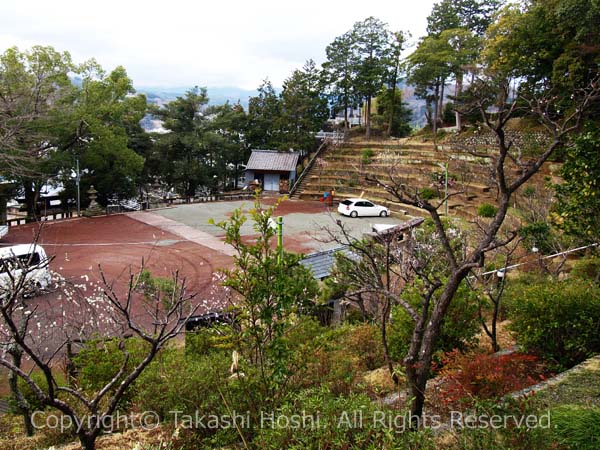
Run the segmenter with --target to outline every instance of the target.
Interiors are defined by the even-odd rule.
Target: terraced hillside
[[[376,179],[384,183],[389,183],[393,180],[397,183],[401,183],[426,195],[434,195],[432,202],[441,202],[444,197],[445,165],[448,164],[449,181],[449,193],[455,194],[449,199],[448,206],[449,215],[455,215],[469,219],[475,217],[478,207],[483,203],[495,204],[495,185],[493,179],[492,161],[493,149],[478,149],[476,154],[451,147],[438,146],[438,151],[430,143],[402,140],[403,141],[348,142],[334,146],[322,153],[305,176],[293,196],[302,199],[317,199],[322,197],[324,191],[335,189],[337,202],[345,198],[362,196],[378,203],[386,205],[397,214],[411,216],[423,216],[427,214],[421,209],[394,203],[390,194],[369,179]],[[543,183],[544,176],[551,174],[547,166],[544,171],[537,175],[534,182]],[[508,173],[515,174],[518,169],[515,165]],[[444,211],[446,206],[441,206],[440,211]]]

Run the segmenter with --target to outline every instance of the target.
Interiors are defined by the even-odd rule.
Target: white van
[[[22,244],[9,247],[0,247],[0,297],[6,289],[11,289],[12,283],[19,283],[24,269],[28,268],[25,281],[25,289],[24,294],[28,296],[34,295],[41,290],[45,290],[50,286],[51,280],[51,275],[48,267],[49,259],[41,246],[32,244]]]

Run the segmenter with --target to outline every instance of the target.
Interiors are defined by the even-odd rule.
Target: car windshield
[[[353,202],[349,200],[345,200],[341,202],[341,204],[346,205],[351,205],[352,203]]]
[[[40,255],[36,252],[31,254],[15,255],[3,258],[0,261],[0,272],[2,273],[6,272],[20,269],[28,267],[32,267],[40,264],[41,260]]]

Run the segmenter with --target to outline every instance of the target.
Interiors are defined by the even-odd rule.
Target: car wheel
[[[355,218],[359,215],[358,214],[357,211],[353,211],[350,213],[350,217]]]
[[[387,211],[384,210],[380,212],[379,216],[382,217],[387,217],[388,215]]]

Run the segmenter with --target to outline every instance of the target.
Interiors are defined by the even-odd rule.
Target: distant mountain
[[[227,102],[234,104],[239,101],[246,111],[248,110],[248,102],[249,98],[259,95],[256,90],[248,90],[235,87],[208,87],[207,92],[209,99],[209,105],[221,105]],[[159,105],[163,105],[170,102],[183,95],[193,87],[172,87],[146,86],[144,87],[136,88],[137,92],[145,94],[149,103]],[[403,100],[413,112],[413,119],[411,123],[413,126],[420,127],[425,124],[425,102],[415,97],[413,88],[405,85],[401,83],[400,87],[403,91]],[[141,123],[143,128],[148,131],[157,132],[165,132],[159,121],[150,116],[146,116]],[[275,90],[280,93],[280,88]]]
[[[249,90],[233,87],[208,87],[207,92],[209,99],[209,105],[221,105],[227,102],[234,104],[239,102],[247,112],[249,98],[258,95],[257,90]],[[193,87],[151,87],[146,87],[136,88],[136,91],[146,95],[148,103],[155,104],[161,106],[170,102],[183,95]],[[155,119],[151,115],[146,115],[140,124],[147,132],[153,132],[164,133],[165,131],[160,121]]]
[[[209,105],[220,105],[227,102],[234,104],[239,101],[247,111],[249,98],[257,95],[257,90],[247,90],[235,87],[208,87],[207,91],[209,99]],[[146,87],[136,88],[137,92],[145,94],[149,103],[162,105],[176,99],[176,98],[184,95],[189,90],[193,87]]]

